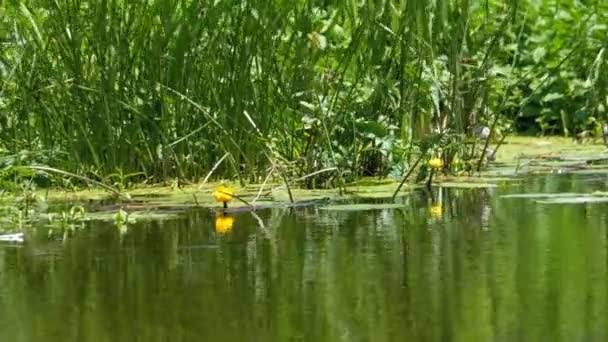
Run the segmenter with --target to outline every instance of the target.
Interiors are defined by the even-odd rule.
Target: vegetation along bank
[[[174,181],[179,186],[226,178],[240,185],[286,180],[310,188],[342,188],[366,176],[400,180],[415,169],[410,181],[427,179],[429,160],[441,160],[437,173],[444,176],[470,174],[484,169],[486,163],[500,161],[502,146],[495,150],[509,134],[560,135],[579,142],[601,141],[607,106],[606,39],[608,35],[608,4],[602,1],[547,0],[495,1],[292,1],[262,0],[206,2],[167,0],[99,2],[34,0],[21,2],[0,0],[0,179],[5,192],[25,187],[80,187],[93,181],[119,190],[134,184],[155,184]]]

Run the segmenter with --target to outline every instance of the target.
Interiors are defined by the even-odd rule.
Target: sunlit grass
[[[336,172],[319,174],[306,180],[307,186],[338,186],[364,175],[401,176],[413,163],[412,155],[421,153],[414,145],[433,132],[455,135],[471,134],[480,123],[499,131],[504,120],[498,117],[507,106],[520,78],[499,73],[510,63],[516,64],[518,50],[504,47],[517,44],[527,2],[486,2],[486,7],[471,2],[433,1],[340,2],[324,6],[302,1],[225,1],[210,3],[180,0],[81,2],[43,0],[6,9],[0,23],[0,38],[5,49],[0,54],[0,109],[7,114],[0,118],[0,147],[13,152],[46,150],[61,151],[60,157],[44,163],[90,177],[112,174],[119,170],[127,174],[141,172],[151,181],[177,178],[197,181],[207,176],[239,179],[241,183],[263,180],[272,170],[283,179],[295,179],[329,168]],[[596,53],[589,76],[594,88],[593,101],[600,101],[605,93],[605,78],[599,71],[606,54]]]

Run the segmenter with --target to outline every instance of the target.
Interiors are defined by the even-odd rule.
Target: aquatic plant
[[[436,157],[432,158],[428,161],[428,166],[432,169],[439,169],[443,167],[443,163],[441,159]]]
[[[71,206],[69,210],[62,210],[59,214],[53,213],[49,213],[47,217],[48,219],[50,229],[49,234],[55,233],[54,230],[57,230],[62,233],[70,232],[74,232],[78,230],[83,229],[87,220],[86,210],[83,206],[79,205]]]
[[[0,156],[25,151],[54,151],[53,158],[18,165],[41,164],[99,181],[109,180],[118,191],[127,187],[130,181],[196,180],[214,178],[260,181],[274,165],[281,165],[277,178],[297,179],[310,174],[304,181],[308,187],[338,187],[361,176],[402,177],[426,151],[415,146],[435,132],[451,139],[443,159],[448,169],[453,158],[469,159],[461,145],[481,124],[495,134],[515,120],[517,130],[567,134],[597,128],[606,117],[607,75],[603,72],[608,15],[604,5],[580,6],[573,0],[463,2],[459,1],[321,2],[262,0],[206,2],[152,0],[144,3],[44,0],[1,7],[0,17],[0,143]]]
[[[223,203],[224,208],[227,208],[227,203],[231,201],[233,199],[234,195],[234,190],[222,184],[215,188],[213,195],[215,201]]]

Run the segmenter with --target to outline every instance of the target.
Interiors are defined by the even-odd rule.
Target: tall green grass
[[[433,131],[459,136],[470,135],[477,125],[489,125],[505,110],[507,116],[530,93],[518,85],[527,73],[514,73],[523,35],[529,34],[528,1],[514,1],[507,5],[497,1],[476,2],[444,0],[358,1],[223,1],[212,3],[184,0],[106,1],[40,0],[23,2],[9,1],[1,8],[0,37],[3,47],[0,53],[0,135],[3,148],[9,151],[53,151],[57,157],[48,164],[91,176],[140,171],[157,180],[175,177],[196,180],[205,177],[223,155],[229,156],[215,171],[214,176],[258,181],[271,170],[299,176],[329,168],[337,172],[320,174],[319,185],[331,181],[339,182],[363,175],[398,175],[407,167],[410,154],[417,152],[416,145]],[[605,79],[597,71],[605,58],[596,48],[592,70],[597,88],[590,95],[591,107],[605,100]]]

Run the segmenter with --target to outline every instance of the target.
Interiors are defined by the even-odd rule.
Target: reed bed
[[[0,8],[0,149],[7,154],[30,150],[51,158],[26,158],[15,163],[43,164],[99,179],[111,174],[135,174],[154,182],[171,178],[197,180],[209,177],[238,178],[243,182],[263,180],[271,170],[278,176],[294,178],[331,168],[336,171],[307,178],[310,186],[334,185],[366,175],[401,176],[421,152],[442,153],[447,159],[467,156],[459,146],[481,126],[491,126],[497,138],[511,131],[512,123],[562,133],[591,130],[605,118],[606,98],[605,48],[606,16],[599,1],[589,7],[578,6],[576,1],[465,1],[461,0],[311,1],[260,0],[203,2],[184,0],[123,1],[40,0],[23,2],[5,1]],[[570,15],[576,24],[552,27],[557,15]]]

